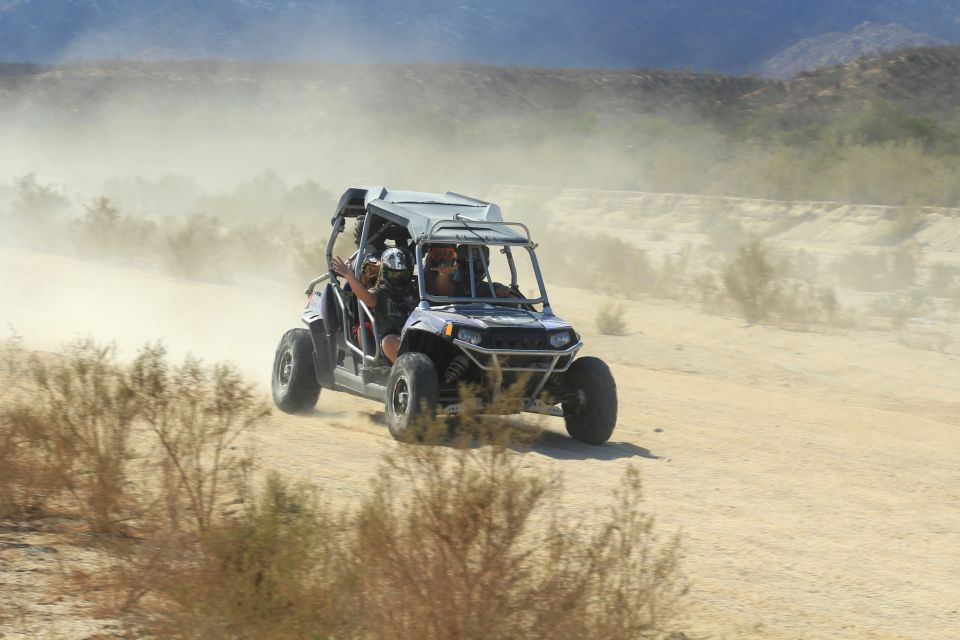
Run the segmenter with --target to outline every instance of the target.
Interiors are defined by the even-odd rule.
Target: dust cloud
[[[603,149],[578,130],[571,133],[570,114],[555,116],[527,105],[499,105],[478,89],[462,97],[456,88],[417,90],[403,68],[199,63],[104,63],[51,67],[4,85],[0,139],[0,247],[4,247],[0,317],[35,346],[54,349],[63,340],[85,335],[119,343],[128,354],[145,340],[163,339],[178,356],[190,352],[208,359],[230,359],[260,380],[267,371],[274,343],[285,328],[297,325],[304,281],[322,269],[322,252],[335,202],[345,187],[376,184],[426,191],[454,191],[485,198],[499,182],[560,186],[575,178],[583,186],[608,186],[623,149]],[[505,216],[529,220],[529,212],[506,207]],[[222,305],[211,315],[209,302],[222,295]]]
[[[610,363],[618,384],[620,419],[609,446],[586,450],[554,430],[523,460],[544,475],[561,469],[570,475],[565,506],[573,516],[615,490],[614,481],[629,464],[641,467],[651,509],[668,526],[683,529],[705,637],[947,638],[957,597],[956,486],[960,249],[956,211],[919,204],[857,204],[767,199],[769,184],[796,189],[783,168],[750,149],[743,163],[720,161],[731,150],[726,137],[693,115],[625,117],[615,108],[569,94],[510,99],[483,82],[490,70],[465,70],[470,84],[426,82],[423,69],[202,63],[104,64],[49,68],[0,86],[0,323],[10,323],[31,348],[52,349],[79,335],[117,343],[127,358],[146,340],[164,340],[176,359],[190,352],[209,361],[230,360],[265,390],[277,339],[299,321],[304,283],[318,270],[334,202],[346,186],[372,184],[429,191],[451,190],[499,202],[507,218],[531,223],[554,309],[584,335],[585,351]],[[383,405],[325,391],[314,416],[275,416],[259,436],[264,466],[316,482],[338,498],[353,499],[377,467],[387,431],[372,419]],[[594,324],[601,308],[618,309],[616,332]],[[724,171],[736,166],[765,177],[740,182]],[[893,173],[880,173],[891,190],[898,186]]]

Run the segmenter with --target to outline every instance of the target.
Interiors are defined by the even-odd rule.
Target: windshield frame
[[[540,296],[532,298],[497,297],[493,289],[493,282],[488,279],[487,286],[491,287],[488,296],[479,297],[477,285],[475,281],[473,261],[469,263],[471,286],[471,295],[465,297],[441,296],[428,293],[426,289],[426,257],[424,246],[444,242],[438,239],[422,238],[416,243],[417,278],[422,308],[426,308],[459,304],[479,304],[521,307],[527,305],[543,304],[543,314],[552,315],[551,309],[535,250],[536,244],[532,242],[520,243],[508,243],[488,242],[481,239],[460,239],[456,244],[472,247],[499,247],[501,253],[505,254],[511,273],[511,289],[517,286],[517,270],[511,248],[522,247],[528,252],[535,276]],[[489,275],[489,264],[482,251],[478,251],[485,270]]]

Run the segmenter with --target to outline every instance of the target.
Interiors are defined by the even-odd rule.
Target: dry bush
[[[706,215],[701,220],[701,230],[709,239],[715,249],[722,252],[728,252],[737,249],[744,241],[747,236],[742,224],[738,221],[725,215]]]
[[[573,522],[557,508],[564,491],[559,478],[527,471],[518,432],[508,421],[465,414],[458,438],[396,448],[386,459],[368,495],[357,508],[338,512],[320,501],[309,486],[293,486],[271,475],[258,495],[249,498],[245,482],[229,483],[230,475],[249,473],[249,457],[233,447],[266,414],[262,404],[230,368],[204,368],[192,360],[170,367],[162,347],[147,346],[130,366],[116,364],[113,349],[84,341],[75,344],[60,358],[34,364],[27,394],[3,410],[0,434],[17,437],[11,450],[0,437],[0,453],[20,466],[0,465],[0,473],[25,467],[54,472],[48,481],[15,475],[15,497],[76,497],[71,507],[99,530],[114,532],[125,521],[124,535],[106,539],[113,567],[107,574],[83,580],[145,632],[160,638],[514,638],[664,638],[673,628],[687,587],[678,570],[679,538],[659,538],[652,517],[642,511],[639,474],[630,469],[609,507]],[[132,426],[159,442],[156,476],[130,475],[125,465]],[[446,434],[446,421],[439,419],[423,424],[424,432]],[[233,497],[243,499],[238,512],[224,510]],[[9,495],[6,484],[0,483],[0,498]]]
[[[320,505],[313,490],[307,486],[292,486],[273,474],[267,478],[261,493],[250,500],[238,516],[219,520],[200,537],[186,543],[187,554],[172,562],[154,566],[153,586],[160,603],[160,617],[154,619],[154,632],[161,637],[209,639],[232,639],[348,637],[354,622],[351,617],[360,613],[346,597],[354,597],[345,563],[342,535],[330,518],[330,510]]]
[[[549,273],[552,280],[567,286],[595,289],[634,298],[656,289],[658,276],[645,251],[631,243],[605,234],[581,235],[556,231],[551,233],[551,250],[538,257],[543,261],[545,271]]]
[[[159,255],[161,240],[156,223],[145,218],[123,214],[112,200],[101,196],[94,199],[84,207],[84,216],[73,224],[75,232],[74,237],[77,253],[82,256],[111,260],[134,261],[147,265]]]
[[[896,291],[912,285],[915,281],[922,256],[919,247],[911,244],[895,250],[889,250],[872,253],[857,251],[850,252],[834,263],[833,270],[842,283],[849,287],[867,291]]]
[[[564,519],[552,506],[563,492],[557,476],[542,477],[523,471],[523,457],[503,446],[491,445],[477,448],[463,447],[453,453],[442,447],[410,447],[389,457],[359,515],[351,556],[357,568],[358,596],[365,612],[359,637],[432,638],[664,638],[685,588],[676,571],[679,549],[676,538],[660,544],[653,532],[653,519],[639,510],[640,484],[636,470],[629,471],[610,511],[586,526]]]
[[[786,251],[779,249],[775,257],[778,273],[783,277],[804,281],[812,284],[818,280],[820,267],[817,257],[802,249],[797,251]]]
[[[960,284],[951,290],[949,296],[951,309],[954,314],[960,313]]]
[[[198,532],[206,531],[214,520],[214,510],[222,504],[230,489],[229,481],[244,477],[252,463],[249,453],[233,453],[246,435],[269,414],[269,409],[233,367],[223,365],[204,367],[200,361],[188,357],[181,366],[171,368],[167,362],[165,348],[156,345],[144,347],[130,367],[130,382],[140,407],[140,420],[156,438],[163,450],[162,463],[167,514],[173,528],[181,528],[184,515],[188,518],[189,527]]]
[[[530,473],[516,448],[515,431],[506,421],[468,415],[462,417],[459,437],[447,440],[444,420],[426,421],[419,430],[442,439],[400,447],[387,456],[369,494],[357,509],[337,511],[320,501],[309,487],[291,486],[275,476],[268,477],[262,492],[237,515],[220,517],[191,542],[179,541],[180,553],[174,561],[154,564],[154,597],[141,602],[152,618],[151,632],[158,637],[291,639],[328,637],[366,639],[527,638],[665,638],[673,628],[687,587],[678,570],[679,538],[660,539],[655,533],[653,518],[642,511],[639,473],[630,469],[611,506],[578,523],[563,517],[555,506],[563,494],[559,477]]]
[[[706,313],[726,313],[729,300],[719,279],[714,273],[707,271],[703,271],[696,276],[693,280],[693,286],[699,295],[700,310]]]
[[[777,272],[766,245],[760,239],[754,239],[740,246],[724,270],[723,280],[727,293],[740,307],[743,317],[750,323],[759,322],[766,319],[777,303],[780,293],[780,288],[777,281]]]
[[[625,314],[621,304],[608,301],[599,308],[596,318],[596,323],[598,331],[603,335],[612,335],[621,336],[627,334],[627,326],[624,318]]]
[[[926,222],[927,215],[923,209],[918,207],[897,207],[890,210],[885,217],[892,222],[877,243],[887,245],[896,245],[910,239],[920,231]]]
[[[225,271],[219,259],[222,250],[221,239],[223,232],[218,219],[207,215],[197,214],[188,217],[166,236],[166,250],[164,255],[167,267],[174,273],[187,278],[206,280],[220,278]]]
[[[4,405],[0,417],[0,501],[6,514],[23,517],[37,512],[54,500],[61,510],[82,517],[96,533],[117,533],[128,530],[132,519],[139,528],[158,517],[153,511],[163,505],[163,520],[177,524],[182,516],[188,517],[187,531],[207,528],[215,508],[223,503],[231,477],[246,472],[250,455],[233,451],[242,436],[268,413],[265,405],[230,366],[205,367],[189,358],[180,367],[169,367],[162,347],[146,347],[130,366],[117,363],[115,348],[82,339],[69,345],[61,354],[17,363],[26,381]],[[132,478],[128,462],[135,452],[130,442],[136,431],[155,436],[161,452],[156,462],[161,478]]]
[[[54,227],[63,224],[65,213],[70,203],[60,185],[38,183],[35,174],[30,174],[17,181],[14,200],[11,204],[8,220],[11,236],[33,248],[46,249],[57,249],[63,239],[62,234],[51,233]]]
[[[955,266],[942,263],[936,263],[931,266],[928,284],[928,291],[931,296],[949,298],[954,291],[960,286],[960,267]]]
[[[917,314],[919,310],[917,306],[912,299],[906,296],[890,294],[873,301],[870,305],[869,310],[875,315],[888,318],[892,329],[897,332],[902,332],[907,326],[909,319]]]
[[[129,516],[135,499],[127,478],[127,459],[130,452],[129,443],[137,406],[125,374],[116,363],[114,347],[96,345],[89,339],[70,344],[60,357],[49,359],[32,358],[26,370],[27,388],[4,408],[0,419],[6,470],[2,491],[8,514],[30,515],[67,492],[74,498],[77,512],[96,533],[115,532]]]
[[[13,325],[8,325],[8,337],[0,343],[0,372],[13,379],[17,378],[26,361],[26,356],[23,346],[23,339],[21,335],[17,333]],[[10,386],[10,383],[3,385],[3,391],[7,390]],[[0,391],[0,397],[2,397],[2,391]]]

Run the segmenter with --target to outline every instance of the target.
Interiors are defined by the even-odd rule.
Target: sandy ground
[[[583,332],[587,353],[607,359],[619,383],[620,418],[611,442],[597,449],[567,439],[560,421],[547,422],[548,433],[526,456],[530,468],[563,471],[567,491],[562,508],[578,514],[605,500],[629,464],[642,469],[648,506],[665,534],[682,529],[686,551],[684,570],[692,581],[691,630],[713,638],[793,638],[954,640],[960,636],[960,363],[956,356],[907,348],[881,333],[851,331],[841,334],[791,332],[708,315],[673,303],[629,302],[629,336],[597,336],[592,323],[600,297],[554,286],[549,289],[555,310]],[[285,291],[265,284],[215,287],[107,265],[2,249],[0,253],[0,323],[12,323],[30,348],[50,349],[77,335],[115,341],[128,356],[145,340],[164,339],[176,357],[190,351],[209,360],[230,359],[265,388],[276,339],[296,323],[303,300],[296,282]],[[297,417],[275,414],[257,436],[261,464],[316,483],[337,499],[351,500],[363,492],[384,451],[395,446],[382,423],[382,405],[324,391],[313,416]],[[12,546],[0,546],[0,589],[41,550]],[[32,633],[12,622],[0,627],[0,637],[41,637],[44,618],[32,618]],[[92,634],[79,623],[69,637],[86,638]]]

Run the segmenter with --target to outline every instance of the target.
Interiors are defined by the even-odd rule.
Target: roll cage
[[[365,215],[358,247],[365,247],[378,242],[394,225],[406,228],[409,237],[406,248],[412,248],[417,264],[417,278],[421,309],[458,304],[476,304],[506,306],[530,309],[535,305],[543,305],[544,316],[553,315],[535,251],[537,244],[532,241],[528,227],[522,223],[502,221],[495,205],[449,192],[445,197],[454,196],[459,202],[424,201],[410,202],[388,202],[378,199],[358,207],[356,200],[348,200],[349,191],[341,201],[336,214],[331,221],[332,231],[325,249],[327,272],[313,279],[304,292],[311,297],[317,285],[329,279],[340,320],[340,327],[345,346],[368,366],[381,364],[380,334],[372,310],[360,300],[348,300],[332,268],[334,248],[338,235],[344,231],[347,219]],[[467,247],[470,288],[470,296],[457,297],[433,295],[427,292],[425,279],[426,267],[425,247],[433,244],[455,244]],[[490,265],[481,246],[498,247],[505,256],[511,275],[510,290],[518,292],[517,271],[512,248],[522,248],[528,252],[539,292],[537,297],[497,297],[493,282],[488,278],[484,283],[475,271],[475,255],[486,274],[490,274]],[[406,216],[402,207],[406,204],[427,205],[433,208],[477,208],[487,215],[486,219],[475,218],[460,212],[426,215],[416,213]],[[359,280],[363,261],[356,258],[361,253],[359,248],[351,255],[354,274]],[[359,345],[354,342],[352,332],[355,326],[360,326],[357,337]],[[377,217],[383,221],[374,232],[373,222]],[[370,332],[364,329],[366,322],[370,322]],[[357,312],[351,310],[355,303]]]

